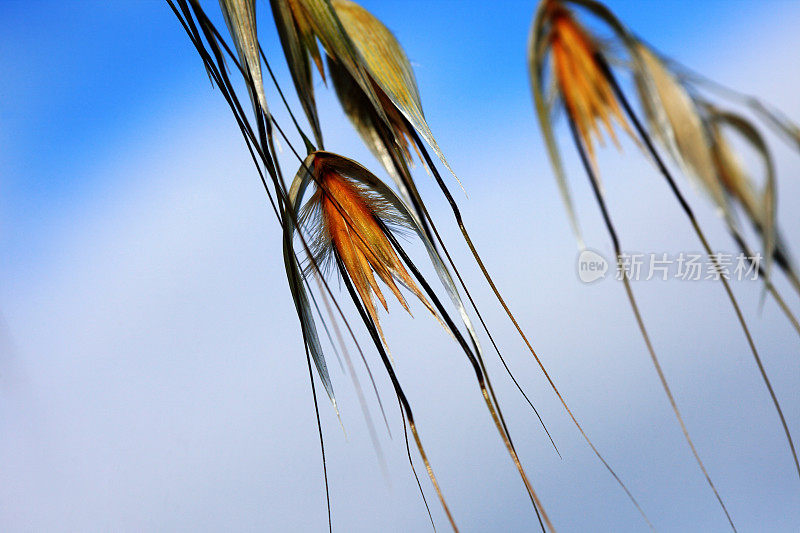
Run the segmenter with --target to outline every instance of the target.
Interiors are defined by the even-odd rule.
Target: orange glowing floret
[[[558,88],[570,118],[574,123],[593,163],[595,159],[592,135],[602,144],[603,140],[598,120],[602,122],[614,143],[620,147],[611,123],[613,118],[633,137],[632,133],[621,111],[613,90],[601,67],[597,61],[598,47],[594,40],[558,0],[550,0],[547,7],[547,16],[550,26],[549,40],[552,56],[552,65]]]
[[[407,220],[385,199],[361,184],[325,167],[323,159],[315,159],[313,171],[317,179],[317,190],[304,207],[301,215],[304,225],[316,236],[311,247],[315,265],[322,269],[334,257],[339,259],[345,271],[340,273],[349,277],[374,323],[385,346],[385,341],[372,295],[375,294],[383,307],[388,311],[387,302],[379,287],[374,274],[388,287],[410,315],[410,310],[397,285],[396,281],[412,292],[438,320],[438,315],[407,272],[385,233],[392,226],[407,226]]]

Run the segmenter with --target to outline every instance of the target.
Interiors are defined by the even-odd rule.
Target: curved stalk
[[[426,280],[421,274],[392,234],[387,231],[387,236],[401,258],[425,291],[471,362],[483,397],[495,425],[525,485],[538,516],[541,512],[541,519],[550,531],[555,531],[551,522],[520,461],[513,443],[502,422],[499,405],[495,405],[489,395],[486,384],[486,377],[483,373],[481,366],[470,350],[468,345]]]
[[[411,457],[410,448],[408,438],[406,418],[402,407],[402,403],[399,402],[403,426],[404,438],[408,461],[416,482],[434,532],[436,531],[435,522],[434,524],[433,518],[418,476]]]
[[[606,77],[643,142],[682,208],[704,249],[718,270],[720,265],[698,223],[693,211],[677,185],[640,122],[636,116],[606,62],[600,54],[596,54],[595,58],[601,66]],[[761,375],[781,422],[794,462],[799,477],[800,475],[800,464],[792,437],[781,407],[767,374],[740,307],[733,293],[727,280],[723,275],[719,278],[731,303]]]
[[[505,312],[538,365],[543,374],[565,410],[593,452],[623,490],[629,499],[651,529],[651,531],[654,527],[641,506],[623,481],[602,455],[586,433],[569,407],[519,324],[492,279],[470,237],[464,224],[460,210],[417,134],[412,128],[411,133],[415,143],[422,154],[426,163],[447,200],[450,206],[463,237],[487,281]],[[458,277],[474,308],[474,301],[467,290],[465,284],[459,275]],[[487,331],[486,325],[478,313],[482,324]]]
[[[686,441],[707,482],[725,514],[732,529],[736,532],[736,528],[729,513],[706,468],[692,440],[667,381],[646,329],[639,309],[631,288],[627,273],[624,269],[621,258],[622,252],[617,234],[607,209],[604,198],[593,170],[585,151],[579,134],[572,120],[568,119],[573,139],[590,182],[596,199],[600,207],[604,222],[612,240],[618,267],[623,275],[623,281],[626,294],[655,369]]]
[[[351,281],[346,274],[347,271],[337,251],[333,250],[334,256],[340,271],[343,273],[341,277],[362,320],[367,328],[390,378],[393,387],[408,420],[408,425],[417,446],[419,452],[444,511],[454,531],[458,530],[451,512],[445,500],[437,479],[422,445],[420,437],[416,427],[410,405],[400,384],[389,359],[376,328],[371,318],[365,310]]]

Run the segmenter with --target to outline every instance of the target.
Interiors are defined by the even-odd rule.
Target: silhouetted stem
[[[790,322],[797,333],[800,335],[800,324],[789,307],[780,295],[761,265],[757,265],[759,275],[764,281],[765,287],[775,300],[779,307]],[[732,236],[742,251],[742,252],[753,258],[753,253],[747,245],[743,237],[735,227],[730,228]]]
[[[347,271],[338,253],[334,250],[335,257],[341,276],[354,304],[370,334],[388,374],[394,389],[408,420],[408,424],[429,476],[439,498],[441,504],[454,531],[459,531],[454,520],[423,447],[414,420],[410,405],[398,380],[376,328],[371,318],[363,307],[359,297],[348,276]]]
[[[625,290],[639,328],[656,371],[681,429],[694,457],[734,531],[737,531],[731,517],[707,470],[698,453],[679,410],[659,361],[653,347],[631,288],[627,273],[622,264],[622,252],[617,234],[607,209],[603,195],[599,187],[598,182],[587,156],[579,134],[572,120],[568,119],[572,135],[596,199],[600,207],[605,224],[612,240],[616,257],[617,267],[622,275]]]
[[[601,462],[621,487],[650,528],[654,529],[652,524],[642,508],[629,489],[602,455],[588,436],[569,407],[534,349],[503,298],[482,261],[464,225],[460,211],[456,203],[415,130],[411,128],[411,133],[435,179],[450,205],[452,211],[464,239],[487,281],[499,302],[535,360],[563,407],[570,417],[584,439]],[[466,286],[459,275],[459,280],[466,291]],[[467,290],[468,296],[473,306],[475,305]],[[486,326],[481,317],[482,324],[486,330]]]
[[[324,441],[319,413],[318,402],[317,400],[310,355],[306,347],[306,356],[308,367],[316,418],[317,427],[319,436],[323,468],[324,474],[328,521],[329,533],[332,533],[332,521],[329,488]]]
[[[683,209],[704,249],[719,272],[720,265],[698,223],[692,210],[667,168],[635,114],[607,64],[600,54],[595,54],[595,57],[601,66],[618,99],[622,104],[626,113],[632,122],[638,134],[656,163],[659,170]],[[746,339],[782,424],[795,465],[799,477],[800,475],[800,465],[791,434],[779,402],[774,391],[741,310],[727,280],[724,276],[718,276],[733,307]]]
[[[420,197],[413,204],[419,218],[424,221],[426,220],[430,223],[424,227],[430,243],[438,243],[442,250],[468,299],[502,364],[506,372],[518,390],[535,414],[558,456],[562,457],[549,431],[540,414],[511,371],[498,347],[473,298],[438,231],[437,227]],[[472,343],[475,350],[476,357],[486,377],[489,390],[494,402],[498,403],[491,380],[489,378],[477,339],[470,333]],[[413,191],[418,195],[416,187],[410,177],[397,168],[398,173],[406,178],[408,191]],[[501,421],[508,434],[508,429],[504,418],[501,413]],[[408,128],[411,132],[414,128],[409,125]]]
[[[411,457],[410,448],[408,438],[407,426],[405,414],[402,408],[402,404],[398,400],[401,408],[400,410],[402,419],[405,445],[407,453],[407,458],[418,487],[421,496],[434,531],[435,533],[436,529],[435,524],[428,504],[418,476]]]
[[[540,521],[543,531],[545,526],[541,523],[542,519],[550,531],[555,531],[553,526],[522,466],[510,436],[501,421],[499,405],[494,405],[487,390],[485,378],[480,364],[470,350],[468,345],[433,290],[402,248],[392,233],[386,230],[386,226],[381,223],[389,240],[431,300],[455,338],[471,362],[485,402],[492,418],[525,485]]]

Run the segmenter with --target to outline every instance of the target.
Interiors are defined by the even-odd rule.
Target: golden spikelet
[[[590,34],[583,28],[566,8],[558,0],[548,0],[545,16],[549,24],[548,40],[550,47],[553,73],[557,87],[570,118],[576,127],[592,161],[596,160],[592,137],[596,136],[601,145],[603,141],[600,123],[602,123],[611,139],[620,147],[611,122],[616,121],[632,138],[633,135],[602,67],[598,62],[598,46]]]
[[[393,226],[408,227],[407,221],[391,204],[378,193],[326,166],[324,158],[314,158],[313,167],[317,189],[303,208],[301,215],[302,223],[313,236],[312,252],[314,264],[319,267],[329,264],[335,257],[345,270],[340,274],[349,276],[386,346],[386,342],[381,328],[373,294],[387,312],[388,304],[376,280],[376,275],[391,291],[406,311],[410,312],[407,302],[397,286],[398,282],[412,292],[435,317],[439,318],[432,306],[412,279],[399,258],[385,232]]]

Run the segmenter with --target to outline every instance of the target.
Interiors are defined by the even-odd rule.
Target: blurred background
[[[283,271],[279,229],[232,117],[171,10],[162,1],[10,1],[0,3],[0,348],[0,528],[4,531],[322,531],[328,527],[319,443],[302,340]],[[394,31],[414,65],[428,122],[469,196],[449,182],[484,260],[576,416],[661,531],[723,531],[727,524],[684,441],[648,357],[620,283],[609,279],[586,286],[576,276],[577,249],[541,141],[530,95],[524,52],[535,2],[398,2],[363,0],[362,4]],[[777,416],[720,283],[667,281],[633,283],[646,323],[696,445],[741,531],[797,531],[800,526],[800,485]],[[532,530],[536,521],[526,494],[484,407],[470,367],[457,347],[418,304],[413,319],[394,305],[382,321],[429,458],[462,531]],[[487,362],[523,463],[557,528],[563,531],[640,531],[647,527],[577,432],[482,280],[434,183],[418,167],[417,182],[513,371],[537,406],[564,458],[558,458],[530,409],[489,352]],[[660,50],[727,85],[758,95],[800,121],[798,2],[682,1],[648,3],[608,0],[618,17]],[[335,531],[427,531],[430,525],[405,455],[400,414],[374,350],[365,350],[387,410],[391,439],[372,409],[389,475],[382,475],[350,378],[328,357],[346,436],[326,398],[320,397]],[[698,251],[701,246],[664,182],[634,145],[623,140],[623,151],[603,150],[599,160],[610,207],[625,250],[674,254]],[[760,312],[761,283],[742,281],[733,284],[793,433],[800,439],[800,340],[770,298]],[[779,221],[791,249],[800,254],[800,158],[771,135],[779,181]],[[562,121],[559,135],[587,244],[610,258],[612,246]],[[331,90],[315,77],[326,148],[362,162],[385,177],[351,128]],[[258,1],[259,37],[294,110],[299,110],[267,2]],[[715,249],[737,252],[710,203],[681,176],[680,182]],[[436,524],[446,530],[446,520],[412,447]],[[779,274],[777,285],[797,314],[798,299]],[[270,86],[267,95],[279,121],[291,124]],[[284,144],[284,170],[291,176],[299,165]],[[223,27],[216,1],[202,4]]]

